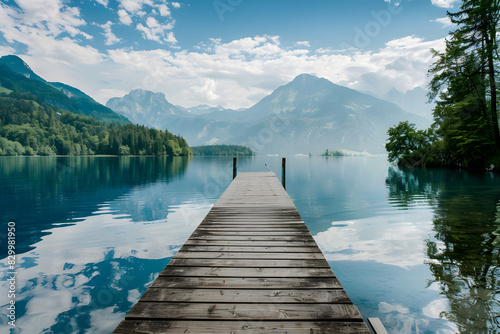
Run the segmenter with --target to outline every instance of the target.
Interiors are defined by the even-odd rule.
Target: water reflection
[[[12,157],[0,157],[0,259],[6,257],[6,223],[14,220],[18,228],[17,241],[19,246],[18,255],[33,249],[32,245],[36,243],[53,228],[75,223],[98,210],[101,203],[115,199],[128,193],[132,187],[148,184],[159,181],[168,182],[175,177],[181,177],[185,172],[190,162],[190,158],[146,157],[47,157],[34,158]]]
[[[104,158],[76,158],[4,158],[0,160],[0,216],[2,224],[2,238],[5,238],[6,224],[12,218],[16,223],[17,277],[16,306],[17,326],[10,333],[108,333],[112,331],[203,218],[211,207],[210,199],[198,200],[192,189],[185,191],[196,180],[180,183],[191,160],[184,158],[146,157]],[[7,319],[4,312],[0,312],[0,332],[7,332]],[[6,293],[0,295],[0,308],[5,309],[9,300]],[[7,271],[6,261],[1,261],[0,268],[3,277]],[[0,291],[7,291],[6,280],[1,280]],[[5,249],[1,255],[5,257]]]
[[[426,262],[434,278],[428,282],[428,286],[437,289],[448,301],[439,300],[428,306],[427,312],[431,312],[436,316],[445,317],[455,323],[459,333],[477,333],[496,332],[500,330],[500,293],[498,289],[500,276],[499,261],[500,240],[499,236],[500,226],[500,184],[497,178],[489,174],[483,175],[476,175],[460,172],[433,170],[398,170],[390,168],[388,182],[391,199],[401,207],[409,207],[416,201],[425,199],[435,205],[433,221],[433,235],[426,240]]]
[[[137,221],[138,216],[117,213],[112,207],[137,207],[136,198],[155,198],[155,189],[143,188],[134,190],[129,194],[100,207],[93,215],[86,217],[76,224],[62,228],[53,229],[36,244],[30,252],[18,256],[18,270],[16,314],[18,318],[15,330],[11,333],[110,333],[123,318],[196,227],[209,210],[212,204],[188,203],[171,205],[165,218],[153,221]],[[0,305],[4,308],[8,302],[6,294],[1,294]],[[0,323],[6,327],[7,320],[3,313],[0,317]],[[0,289],[6,292],[5,282],[1,282]],[[168,191],[164,184],[164,193]]]

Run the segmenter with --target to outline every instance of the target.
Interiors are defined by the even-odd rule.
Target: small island
[[[331,151],[328,149],[326,149],[325,153],[322,154],[322,156],[329,157],[334,156],[338,157],[345,156],[345,154],[340,150]]]

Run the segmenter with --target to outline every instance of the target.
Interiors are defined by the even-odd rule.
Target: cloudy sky
[[[394,87],[403,92],[427,84],[427,68],[432,63],[429,48],[443,48],[444,38],[452,28],[445,12],[456,10],[462,1],[454,0],[182,0],[175,2],[160,0],[0,0],[0,55],[15,54],[24,59],[36,73],[50,81],[58,81],[77,87],[103,104],[111,97],[123,96],[132,89],[139,88],[164,93],[170,102],[187,107],[200,104],[219,105],[232,108],[249,107],[281,85],[285,84],[301,73],[314,74],[341,85],[381,95]]]

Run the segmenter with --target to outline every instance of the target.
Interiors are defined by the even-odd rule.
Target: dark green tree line
[[[206,145],[204,146],[200,146],[192,147],[193,154],[197,156],[252,156],[256,154],[249,148],[244,146],[236,145]]]
[[[0,94],[0,155],[91,155],[98,154],[121,155],[163,155],[176,156],[193,154],[184,138],[174,135],[169,132],[132,124],[120,125],[104,123],[89,116],[78,115],[62,109],[56,109],[40,101],[37,102],[35,97],[29,94],[20,93]]]
[[[396,128],[404,126],[401,123],[388,131],[389,142],[386,146],[390,159],[397,160],[403,165],[439,166],[444,167],[462,167],[472,169],[484,169],[493,164],[496,168],[500,168],[500,133],[498,121],[497,77],[498,55],[497,33],[500,15],[499,0],[464,0],[458,12],[447,14],[456,26],[446,41],[445,52],[432,51],[436,60],[429,72],[431,76],[429,99],[437,99],[432,128],[423,133],[416,130],[407,134],[408,141],[418,143],[409,150],[403,150],[392,144],[398,141]],[[428,139],[422,140],[422,135]]]

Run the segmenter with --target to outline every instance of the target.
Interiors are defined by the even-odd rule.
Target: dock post
[[[282,184],[284,189],[286,190],[286,158],[282,158]]]
[[[236,177],[237,173],[237,158],[235,157],[233,157],[233,180]]]

